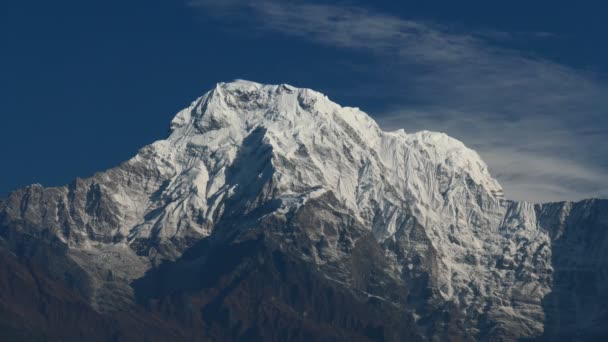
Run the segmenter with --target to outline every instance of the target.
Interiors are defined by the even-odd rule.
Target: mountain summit
[[[0,330],[13,339],[79,340],[86,334],[93,340],[311,340],[406,340],[451,339],[456,340],[598,338],[608,334],[601,322],[607,320],[608,286],[608,201],[596,200],[542,204],[509,201],[477,153],[445,134],[425,131],[412,134],[382,131],[370,116],[355,108],[342,107],[316,91],[284,85],[264,85],[242,80],[220,84],[174,116],[168,137],[141,149],[135,157],[114,168],[63,187],[46,188],[36,184],[16,191],[0,204],[0,249],[5,270],[0,285]],[[71,328],[59,329],[59,322]]]

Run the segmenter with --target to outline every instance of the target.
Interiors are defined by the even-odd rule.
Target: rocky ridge
[[[602,200],[541,204],[506,201],[501,188],[477,153],[445,134],[426,131],[410,134],[403,131],[385,132],[362,110],[337,105],[318,92],[285,85],[264,85],[246,81],[221,83],[176,115],[167,138],[142,148],[135,157],[116,167],[64,187],[50,188],[34,185],[16,191],[0,204],[0,229],[4,248],[19,260],[40,260],[26,247],[41,242],[59,249],[62,262],[44,262],[42,268],[49,279],[59,280],[81,295],[96,315],[138,310],[173,318],[195,299],[208,304],[219,299],[214,291],[226,286],[281,299],[281,307],[293,311],[293,319],[284,326],[297,326],[294,335],[342,339],[350,330],[355,338],[398,340],[407,334],[413,339],[451,338],[455,340],[538,338],[550,336],[601,336],[607,332],[593,322],[607,317],[606,310],[593,299],[605,299],[607,285],[608,204]],[[298,296],[323,296],[328,291],[338,294],[327,301],[357,303],[363,309],[348,319],[316,302],[302,302],[282,286],[267,294],[256,285],[277,277],[288,284],[297,281],[319,289]],[[265,339],[263,324],[251,331],[248,311],[226,300],[222,305],[241,328],[222,322],[206,327],[210,338],[226,338],[223,332],[243,330],[241,336]],[[246,272],[247,266],[269,274],[261,280]],[[366,329],[344,323],[350,320],[366,322]],[[283,268],[286,263],[307,271],[300,273]],[[307,311],[314,319],[306,331]],[[175,304],[174,294],[180,293],[182,304]],[[242,281],[224,285],[231,276]],[[406,332],[394,328],[405,321]]]

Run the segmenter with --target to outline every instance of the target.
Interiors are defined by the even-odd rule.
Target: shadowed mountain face
[[[43,341],[95,340],[103,341],[244,340],[400,341],[407,340],[598,340],[607,336],[608,272],[608,201],[598,200],[544,204],[505,201],[500,188],[476,153],[441,133],[382,132],[369,116],[355,108],[341,107],[312,90],[239,81],[219,85],[176,115],[168,138],[143,148],[135,157],[115,168],[55,189],[34,185],[16,191],[0,203],[0,337],[4,340]]]
[[[543,304],[546,314],[545,332],[543,336],[547,340],[602,340],[606,339],[608,332],[606,325],[608,319],[608,248],[608,201],[589,201],[578,203],[573,205],[567,220],[560,225],[549,226],[554,235],[552,261],[554,271],[552,292],[543,299]]]
[[[86,273],[66,257],[66,246],[55,238],[35,238],[19,234],[3,236],[3,240],[13,243],[15,247],[3,249],[3,268],[1,289],[2,336],[10,340],[81,340],[94,333],[92,340],[142,340],[159,341],[182,340],[322,340],[333,341],[402,340],[423,340],[410,313],[399,306],[381,299],[378,295],[389,296],[396,302],[403,302],[408,293],[406,288],[385,275],[382,248],[369,232],[361,231],[356,244],[345,243],[343,248],[351,250],[351,255],[335,267],[345,279],[354,279],[356,287],[346,288],[312,265],[293,255],[297,248],[283,249],[278,235],[288,226],[309,224],[302,215],[297,215],[289,222],[263,221],[256,227],[243,231],[229,224],[241,225],[247,218],[239,219],[218,229],[218,236],[205,238],[194,244],[178,259],[162,263],[131,283],[135,301],[125,310],[101,313],[87,301],[91,290]],[[310,201],[305,210],[321,213],[329,209],[324,202]],[[313,251],[315,242],[300,236],[298,247]],[[104,270],[108,284],[114,281],[111,270]],[[341,234],[351,235],[347,225]]]

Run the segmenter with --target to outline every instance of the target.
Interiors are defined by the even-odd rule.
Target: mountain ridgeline
[[[8,341],[241,341],[392,341],[601,340],[608,336],[608,200],[594,200],[540,204],[505,200],[502,189],[478,154],[445,134],[425,131],[412,134],[401,131],[383,132],[370,116],[355,108],[342,107],[317,92],[285,85],[263,85],[244,80],[219,84],[174,117],[168,137],[143,148],[133,158],[116,167],[62,187],[47,188],[35,184],[12,192],[0,205],[0,339]]]

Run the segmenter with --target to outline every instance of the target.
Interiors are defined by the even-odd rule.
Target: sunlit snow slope
[[[458,329],[466,338],[542,336],[547,309],[542,300],[551,292],[553,281],[552,244],[566,229],[573,205],[594,207],[594,203],[537,205],[504,200],[502,189],[478,154],[446,134],[426,131],[409,134],[404,131],[383,132],[370,116],[356,108],[342,107],[316,91],[284,85],[265,85],[241,80],[220,84],[175,115],[168,138],[142,148],[135,157],[117,167],[65,187],[47,188],[35,185],[14,192],[0,206],[4,228],[35,233],[45,228],[68,246],[68,254],[91,278],[90,302],[98,310],[106,313],[132,304],[134,294],[130,283],[164,261],[175,260],[200,240],[225,241],[234,232],[267,227],[270,222],[284,222],[284,228],[268,228],[267,234],[283,249],[317,268],[328,279],[404,309],[412,316],[424,337],[445,336],[439,326],[453,324],[439,320],[437,312],[449,312],[459,317]],[[380,247],[384,282],[397,282],[410,290],[407,300],[402,302],[387,297],[382,288],[362,287],[345,264],[360,239],[369,233]],[[327,212],[310,211],[321,202]],[[305,248],[298,242],[302,235],[310,244]],[[112,271],[112,283],[106,281],[108,269]]]

